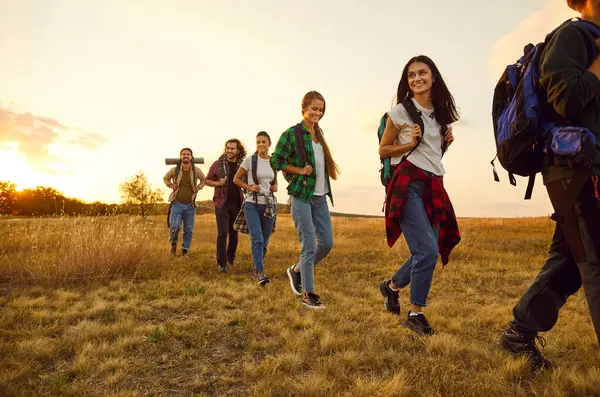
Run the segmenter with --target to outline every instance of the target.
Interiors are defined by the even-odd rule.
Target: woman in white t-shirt
[[[437,258],[441,253],[443,264],[447,263],[449,252],[460,240],[451,203],[443,186],[444,167],[442,163],[442,155],[454,139],[450,125],[459,119],[453,98],[433,61],[425,56],[418,56],[411,59],[404,68],[397,92],[397,104],[389,111],[385,130],[380,144],[379,153],[381,157],[390,157],[392,166],[395,170],[387,190],[386,205],[386,228],[388,243],[391,247],[403,232],[411,255],[389,280],[382,281],[379,287],[385,302],[386,310],[396,315],[400,315],[399,290],[410,284],[410,311],[403,325],[422,335],[433,335],[433,330],[423,312],[431,284]],[[441,228],[445,238],[438,241]],[[422,122],[424,130],[415,121]]]
[[[246,157],[241,164],[233,180],[235,184],[246,190],[245,200],[243,210],[251,240],[251,250],[253,262],[253,268],[252,277],[263,287],[269,280],[264,271],[264,259],[275,219],[276,213],[276,200],[274,194],[277,190],[276,173],[270,165],[269,149],[271,145],[270,137],[267,132],[262,131],[257,134],[256,141],[257,150],[255,155]],[[252,169],[254,161],[256,165],[256,173]],[[248,184],[243,180],[247,176]],[[255,181],[253,174],[257,175]]]

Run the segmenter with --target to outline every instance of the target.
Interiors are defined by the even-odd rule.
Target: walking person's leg
[[[400,225],[411,253],[412,261],[410,269],[410,299],[411,309],[404,325],[420,334],[433,334],[433,330],[421,310],[427,305],[427,299],[439,253],[438,248],[438,240],[439,226],[433,227],[428,217],[423,200],[423,192],[425,188],[425,181],[413,181],[408,188],[408,193]],[[406,285],[406,272],[399,281]]]
[[[292,197],[291,204],[291,211],[301,246],[299,263],[287,269],[287,272],[292,290],[297,295],[304,295],[303,303],[312,308],[319,308],[324,307],[320,302],[314,292],[314,267],[316,252],[316,237],[315,228],[312,219],[312,204]],[[314,304],[310,306],[308,301],[304,302],[310,296]]]
[[[317,242],[316,251],[314,261],[314,267],[331,252],[334,242],[331,216],[326,198],[326,196],[317,196],[313,201],[311,209],[312,221],[314,226]]]
[[[264,266],[264,259],[266,256],[268,246],[272,232],[273,224],[275,221],[275,216],[271,217],[267,217],[263,215],[265,210],[261,210],[260,214],[261,216],[261,229],[263,237],[263,271],[262,275],[268,280],[267,276],[265,275]]]
[[[238,231],[234,229],[235,220],[241,208],[242,207],[227,207],[228,217],[228,235],[229,239],[227,249],[227,265],[229,266],[233,265],[235,260],[238,243]]]
[[[401,309],[399,299],[399,290],[409,285],[413,259],[412,255],[411,254],[397,270],[391,279],[385,279],[379,284],[379,288],[384,300],[384,306],[387,312],[389,312],[395,315],[400,315]]]
[[[224,206],[220,207],[216,207],[215,212],[217,227],[217,236],[216,249],[217,263],[218,267],[221,272],[225,272],[227,269],[227,261],[226,250],[228,230],[229,216],[226,208]]]
[[[575,294],[583,283],[593,322],[595,318],[600,322],[600,294],[598,290],[600,283],[600,275],[598,271],[597,246],[600,242],[600,215],[599,205],[594,196],[591,184],[586,184],[580,192],[578,202],[569,212],[563,221],[557,222],[547,260],[535,280],[513,309],[513,320],[503,334],[500,342],[501,348],[509,352],[526,356],[534,370],[551,366],[550,362],[544,358],[536,345],[536,338],[544,344],[543,338],[539,337],[537,333],[549,331],[557,322],[560,310],[570,296]],[[551,182],[546,186],[555,209],[567,193],[568,180]],[[597,336],[599,327],[595,326]]]
[[[171,246],[171,253],[176,255],[176,249],[180,230],[182,225],[183,219],[183,204],[176,201],[173,201],[171,207],[171,211],[169,220],[170,222],[170,228],[169,239]]]
[[[251,251],[253,263],[253,271],[252,276],[260,285],[264,285],[265,281],[261,280],[260,277],[264,270],[263,258],[264,256],[264,247],[265,247],[262,230],[260,210],[260,205],[253,203],[247,201],[244,205],[244,214],[251,239]]]
[[[194,227],[195,221],[195,207],[191,204],[187,204],[184,208],[182,215],[183,215],[183,236],[182,251],[182,255],[186,255],[190,248],[193,236]]]

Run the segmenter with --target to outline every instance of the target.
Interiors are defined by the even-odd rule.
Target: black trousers
[[[583,286],[596,335],[600,343],[600,200],[595,192],[600,188],[590,178],[582,188],[575,205],[561,222],[557,222],[547,260],[536,279],[513,309],[515,327],[521,332],[528,334],[550,330],[557,322],[560,308],[565,304],[566,300]],[[549,183],[546,187],[552,203],[555,209],[564,198],[568,184],[568,180]]]
[[[215,207],[215,211],[217,226],[217,263],[221,265],[228,263],[233,263],[235,259],[238,242],[238,232],[233,228],[234,222],[240,210],[241,206],[236,206],[225,204],[219,208]]]

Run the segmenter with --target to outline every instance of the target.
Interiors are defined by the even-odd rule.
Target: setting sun
[[[28,163],[26,157],[15,150],[11,149],[0,149],[0,180],[7,180],[17,185],[17,190],[34,187],[40,184],[44,183],[45,177],[43,173],[36,173]]]

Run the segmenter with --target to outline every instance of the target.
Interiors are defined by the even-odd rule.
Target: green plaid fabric
[[[308,176],[293,174],[285,174],[285,168],[288,164],[297,167],[301,168],[305,166],[301,161],[300,156],[297,152],[296,140],[293,125],[281,135],[278,141],[270,161],[274,170],[279,171],[283,171],[285,177],[288,182],[288,194],[307,202],[312,198],[316,184],[316,173],[314,172]],[[311,135],[302,122],[303,139],[308,163],[315,168],[315,161]]]

